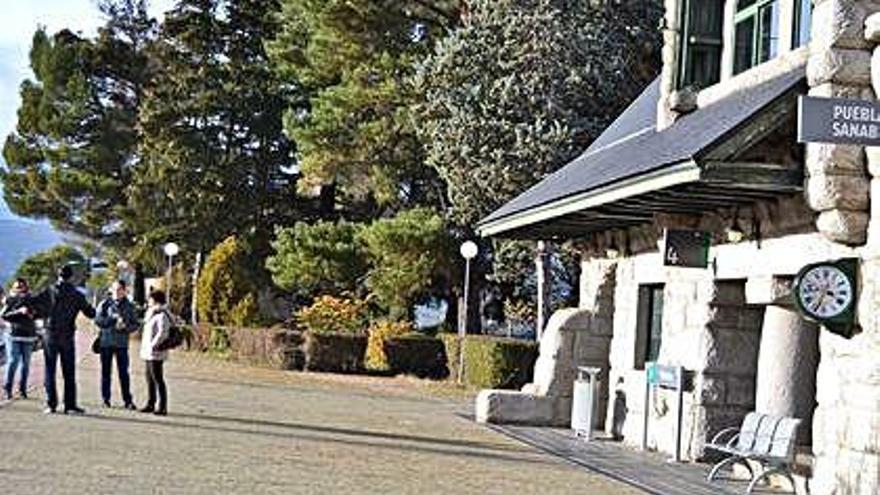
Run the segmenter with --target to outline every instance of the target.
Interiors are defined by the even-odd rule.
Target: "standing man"
[[[72,269],[68,264],[58,271],[58,282],[46,292],[44,297],[48,299],[48,317],[44,351],[45,363],[45,389],[47,401],[46,414],[55,413],[58,405],[58,400],[55,377],[58,360],[60,359],[64,384],[64,414],[84,414],[84,410],[77,406],[75,374],[76,355],[75,342],[75,321],[78,314],[82,313],[89,318],[93,318],[97,315],[95,310],[71,282],[74,274]]]
[[[129,334],[137,331],[139,326],[135,312],[134,306],[127,297],[127,285],[122,279],[113,283],[110,296],[99,304],[95,321],[100,330],[101,384],[101,391],[104,407],[111,407],[111,385],[112,363],[115,356],[122,398],[126,409],[135,410],[130,390],[129,359]]]

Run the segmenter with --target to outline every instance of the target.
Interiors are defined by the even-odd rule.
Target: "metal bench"
[[[797,491],[791,471],[794,460],[794,451],[800,419],[794,418],[779,417],[753,412],[746,415],[740,428],[728,428],[716,434],[706,447],[729,455],[717,463],[710,472],[707,478],[710,483],[722,469],[740,464],[750,472],[750,482],[746,491],[749,495],[760,482],[775,474],[783,475],[790,481],[793,491]],[[748,460],[757,461],[765,469],[757,476]]]

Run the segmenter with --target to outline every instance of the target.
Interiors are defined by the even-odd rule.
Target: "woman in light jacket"
[[[152,413],[163,416],[167,414],[167,391],[164,379],[163,365],[168,356],[168,351],[161,351],[156,349],[157,345],[168,337],[172,322],[166,306],[166,294],[160,290],[152,290],[149,295],[149,306],[145,318],[145,322],[141,339],[140,356],[145,362],[146,378],[148,389],[148,402],[140,411],[146,413]]]

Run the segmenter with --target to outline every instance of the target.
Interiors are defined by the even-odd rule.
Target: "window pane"
[[[693,1],[688,5],[691,7],[689,13],[689,36],[705,37],[720,40],[722,35],[723,25],[723,2],[699,2]]]
[[[750,6],[755,4],[757,0],[738,0],[737,5],[737,11],[740,11]]]
[[[721,73],[720,69],[723,25],[723,12],[724,0],[686,0],[682,22],[685,30],[683,37],[679,80],[678,87],[688,87],[705,88],[719,81]]]
[[[812,0],[795,0],[798,2],[796,24],[795,23],[794,43],[794,47],[799,47],[807,44],[810,38],[810,34],[812,11]]]
[[[662,336],[662,326],[664,299],[663,298],[663,287],[660,286],[651,288],[651,311],[648,338],[648,347],[646,361],[656,361],[659,356]]]
[[[760,27],[759,50],[760,56],[756,63],[763,63],[773,58],[778,54],[779,36],[779,11],[778,2],[774,2],[760,9]]]
[[[735,35],[734,75],[751,67],[753,58],[754,28],[754,18],[748,18],[736,24]]]
[[[720,62],[721,50],[720,46],[704,45],[695,45],[690,49],[687,71],[688,78],[685,82],[685,86],[692,86],[698,89],[705,88],[718,81],[718,76],[720,73]]]

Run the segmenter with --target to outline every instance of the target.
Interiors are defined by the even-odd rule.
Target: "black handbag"
[[[94,339],[91,345],[91,351],[96,354],[100,354],[101,352],[101,347],[100,343],[101,339],[100,336],[100,332]]]

